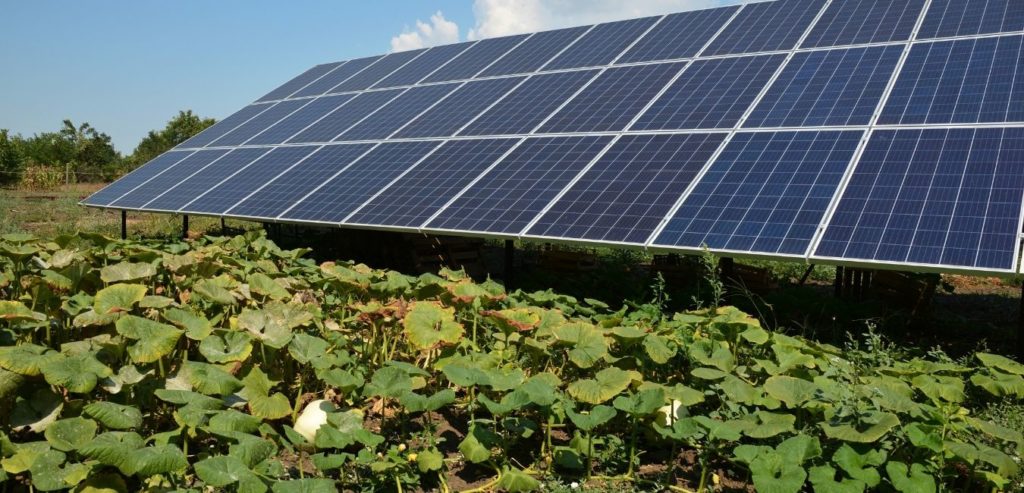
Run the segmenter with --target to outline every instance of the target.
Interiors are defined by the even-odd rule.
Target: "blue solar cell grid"
[[[648,17],[597,25],[568,49],[556,58],[544,66],[544,70],[563,69],[606,65],[614,61],[660,19],[659,17]]]
[[[219,214],[224,214],[243,199],[280,174],[313,153],[319,147],[313,146],[287,147],[276,148],[267,153],[211,189],[210,185],[216,184],[213,177],[196,175],[197,180],[207,180],[206,191],[201,191],[196,199],[186,203],[179,208],[180,212]],[[227,160],[227,158],[218,161],[218,165]]]
[[[328,73],[344,64],[345,62],[332,63],[317,65],[289,81],[257,100],[257,102],[271,101],[285,99],[297,91]]]
[[[145,182],[165,171],[190,155],[193,151],[170,151],[159,156],[88,197],[83,203],[96,206],[105,206]]]
[[[310,195],[280,216],[283,220],[314,221],[332,223],[339,223],[366,201],[394,179],[411,168],[425,156],[439,146],[438,142],[413,141],[381,144],[344,170]]]
[[[796,54],[760,101],[745,123],[744,127],[781,127],[866,125],[870,122],[903,51],[903,46],[893,45],[879,47],[803,52]]]
[[[495,135],[528,133],[540,124],[599,72],[598,70],[588,70],[559,73],[534,75],[487,111],[459,134],[461,135]]]
[[[264,148],[245,148],[233,150],[226,155],[214,161],[191,175],[172,184],[163,191],[156,195],[154,199],[143,205],[145,209],[163,211],[176,211],[197,197],[252,163],[271,150]]]
[[[918,44],[912,48],[880,119],[881,124],[960,123],[1009,122],[1024,121],[1024,52],[1022,48],[1022,35]]]
[[[258,104],[248,106],[237,112],[218,122],[182,143],[175,147],[176,149],[199,148],[203,147],[216,140],[252,118],[273,107],[273,104]]]
[[[725,137],[721,132],[706,134],[632,135],[622,136],[527,232],[528,236],[584,239],[588,240],[640,244],[645,243],[702,168],[711,157]]]
[[[451,136],[524,80],[524,77],[505,77],[500,78],[468,82],[446,98],[443,103],[432,108],[411,122],[394,136],[398,138],[437,137]]]
[[[717,55],[774,51],[794,48],[796,44],[809,27],[824,5],[825,0],[775,0],[777,1],[748,4],[715,39],[703,55]]]
[[[384,139],[415,118],[421,113],[441,100],[460,85],[458,83],[412,87],[373,114],[335,139],[337,141]]]
[[[1007,270],[1013,269],[1017,254],[1022,192],[1024,185],[1024,128],[986,128],[982,129],[919,129],[875,131],[843,195],[815,253],[819,257],[871,260],[895,263],[909,263]]]
[[[229,150],[203,150],[193,153],[173,166],[158,174],[136,187],[130,192],[114,201],[110,205],[117,208],[138,209],[156,197],[216,160],[227,154]]]
[[[932,0],[929,10],[918,33],[917,39],[959,36],[1024,30],[1024,3],[1019,0]]]
[[[325,94],[336,86],[372,65],[383,57],[383,55],[351,60],[323,76],[319,79],[311,83],[295,93],[291,97],[295,98],[300,97],[317,96]]]
[[[480,74],[480,77],[530,73],[536,71],[588,30],[588,26],[542,32],[535,34],[502,57]]]
[[[373,144],[348,144],[325,146],[294,167],[271,181],[240,203],[227,211],[231,215],[251,217],[275,218],[315,189],[329,180],[373,147]]]
[[[456,57],[470,47],[473,43],[459,43],[455,44],[433,47],[424,53],[373,86],[373,88],[385,88],[412,85],[423,79]]]
[[[403,93],[406,89],[394,89],[390,90],[377,91],[362,93],[338,109],[304,130],[287,142],[291,143],[321,143],[330,142],[351,127],[381,108],[397,96]]]
[[[239,146],[274,124],[280,121],[310,103],[313,100],[286,100],[275,104],[270,108],[235,128],[221,137],[212,142],[207,146],[222,147]]]
[[[337,93],[353,91],[358,91],[370,88],[375,84],[412,61],[424,53],[425,49],[416,50],[392,53],[387,55],[369,67],[334,87],[328,92],[333,93]]]
[[[446,230],[481,231],[496,233],[519,234],[559,192],[607,146],[612,137],[570,137],[530,138],[508,155],[502,162],[464,192],[460,197],[447,207],[425,227]]]
[[[685,62],[672,63],[613,68],[607,70],[599,76],[567,105],[556,113],[539,131],[552,133],[569,132],[586,132],[615,131],[623,130],[658,94],[686,64]]]
[[[468,79],[472,78],[484,69],[493,63],[526,39],[528,35],[519,35],[487,39],[476,42],[473,46],[466,50],[451,62],[439,69],[422,82],[439,82]]]
[[[350,224],[373,225],[399,227],[418,227],[430,217],[458,192],[495,162],[519,140],[513,139],[479,139],[479,140],[448,141],[409,172],[384,189],[382,193],[362,207],[344,222]]]
[[[809,47],[835,46],[908,40],[921,13],[925,0],[845,0],[833,1],[815,26],[802,46]]]
[[[727,7],[672,14],[666,17],[616,62],[622,63],[682,59],[694,56],[725,24],[735,13],[738,7]]]
[[[654,245],[679,247],[792,255],[805,255],[812,241],[863,135],[861,131],[819,132],[739,133],[730,142],[687,197],[655,241]]]
[[[271,145],[283,143],[309,126],[341,107],[354,97],[351,93],[342,95],[326,96],[312,100],[306,105],[247,141],[245,145]]]
[[[697,61],[693,63],[651,107],[643,114],[631,129],[635,130],[653,130],[731,128],[736,125],[785,59],[785,55],[767,55],[765,56],[739,57]]]

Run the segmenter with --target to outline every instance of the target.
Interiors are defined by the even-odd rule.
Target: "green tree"
[[[202,131],[215,123],[216,119],[199,117],[190,110],[181,111],[167,123],[164,129],[151,131],[140,142],[133,152],[129,160],[133,167],[146,163]]]
[[[59,167],[63,168],[75,177],[77,181],[97,181],[108,180],[116,176],[122,167],[122,157],[113,146],[110,136],[97,130],[88,123],[76,125],[71,120],[64,120],[62,128],[56,132],[44,132],[22,140],[19,147],[29,164]]]
[[[0,184],[5,184],[16,183],[20,178],[24,165],[24,158],[21,153],[15,140],[9,136],[8,130],[4,129],[0,129]]]

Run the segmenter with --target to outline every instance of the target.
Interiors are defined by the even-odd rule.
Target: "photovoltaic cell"
[[[738,133],[730,142],[687,197],[655,241],[654,245],[736,251],[769,254],[804,255],[809,247],[863,135],[862,131],[812,132]]]
[[[711,157],[726,136],[723,132],[702,134],[643,135],[626,135],[614,144],[537,222],[528,232],[530,236],[585,239],[589,240],[641,244],[645,243],[697,174]]]
[[[315,189],[329,180],[336,174],[352,163],[359,157],[372,148],[374,144],[347,144],[326,146],[268,183],[261,189],[226,212],[233,216],[275,218]]]
[[[1013,269],[1017,253],[1022,193],[1024,186],[1024,129],[1018,128],[914,129],[875,131],[844,193],[815,253],[818,257],[870,260],[892,263],[908,263],[1006,270]]]
[[[848,125],[866,125],[870,122],[903,51],[903,46],[893,45],[878,47],[802,52],[794,56],[752,113],[743,126],[750,127],[841,126]]]
[[[208,187],[217,182],[210,181],[205,190],[194,200],[183,205],[179,210],[183,212],[218,214],[224,214],[243,199],[267,183],[279,174],[316,151],[319,147],[313,146],[303,147],[285,147],[275,148],[218,185],[211,189]]]
[[[353,98],[353,94],[345,94],[341,95],[326,96],[315,99],[305,106],[255,136],[246,142],[247,145],[270,145],[284,143],[290,138],[327,115],[336,110]]]
[[[487,39],[479,41],[461,54],[451,62],[430,75],[424,82],[439,82],[468,79],[472,78],[478,73],[501,57],[527,38],[527,35],[519,35]]]
[[[83,203],[88,205],[99,206],[105,206],[143,183],[173,166],[180,161],[190,155],[193,151],[170,151],[159,156],[88,197]]]
[[[281,219],[339,223],[370,198],[394,179],[413,166],[429,153],[441,144],[437,142],[414,141],[381,144],[368,153],[289,210],[281,215]]]
[[[1022,48],[1023,36],[1011,36],[918,44],[912,48],[880,119],[881,124],[968,123],[1024,121],[1024,52]]]
[[[153,174],[154,176],[133,189],[128,193],[112,202],[110,205],[117,208],[138,209],[160,194],[181,182],[189,176],[228,153],[228,150],[202,150],[191,154],[183,160],[159,174]]]
[[[328,93],[338,93],[368,89],[381,80],[411,62],[426,51],[425,49],[391,53],[386,56],[364,70],[332,88]]]
[[[518,139],[481,139],[445,142],[442,146],[409,172],[397,180],[345,221],[349,224],[376,225],[398,227],[418,227],[437,211],[452,197],[497,160],[516,143]]]
[[[461,84],[457,83],[415,87],[411,88],[378,111],[344,133],[334,140],[341,141],[384,139],[434,104],[441,100]]]
[[[494,135],[527,133],[531,131],[598,73],[598,69],[560,73],[535,75],[525,82],[473,122],[459,135]]]
[[[440,137],[452,136],[461,128],[520,83],[525,77],[505,77],[501,78],[467,82],[445,99],[443,103],[432,108],[417,118],[395,135],[396,138]]]
[[[540,132],[558,133],[563,132],[581,132],[616,131],[623,130],[658,94],[687,63],[678,62],[613,68],[609,69],[599,76],[568,104],[545,123]]]
[[[270,108],[242,124],[209,144],[209,146],[222,147],[241,145],[258,134],[311,102],[311,100],[287,100],[276,103]]]
[[[810,25],[825,4],[825,0],[777,0],[769,2],[755,3],[747,5],[705,51],[704,55],[717,55],[785,50],[793,48]]]
[[[299,97],[316,96],[322,95],[326,93],[336,86],[383,58],[383,55],[351,60],[332,71],[293,94],[293,98]]]
[[[527,139],[501,162],[440,213],[427,227],[446,230],[479,231],[513,234],[519,234],[568,183],[607,146],[612,137],[581,136],[577,137],[544,137]]]
[[[925,0],[844,0],[832,2],[804,42],[803,47],[815,47],[847,45],[908,40],[924,6]]]
[[[647,17],[649,18],[634,19],[597,25],[568,49],[544,66],[544,70],[550,70],[607,65],[614,61],[660,19],[659,17]]]
[[[700,129],[715,128],[729,128],[735,126],[784,60],[786,55],[767,55],[763,56],[741,57],[696,61],[672,85],[639,119],[631,129],[636,130]]]
[[[218,122],[182,143],[175,147],[176,149],[199,148],[203,147],[216,140],[250,119],[271,108],[274,104],[259,104],[248,106],[237,112]]]
[[[929,10],[918,33],[917,39],[971,35],[1024,30],[1024,3],[1019,0],[932,0]]]
[[[680,59],[692,57],[718,32],[735,13],[738,7],[727,7],[672,14],[666,17],[631,49],[616,62],[623,63]]]
[[[397,96],[403,93],[406,89],[394,89],[390,90],[377,91],[362,93],[335,111],[331,113],[316,123],[310,126],[287,142],[291,143],[322,143],[329,142],[345,131],[385,105]]]
[[[481,77],[502,75],[531,73],[536,71],[588,30],[588,26],[551,31],[541,32],[535,34],[512,50],[480,74]]]
[[[418,57],[373,86],[375,88],[384,88],[411,85],[415,84],[442,66],[449,62],[470,47],[473,43],[460,43],[433,47]]]
[[[256,102],[271,101],[284,99],[331,71],[343,65],[345,62],[332,63],[317,65],[272,91],[261,98]]]
[[[189,176],[169,185],[151,201],[142,206],[148,210],[175,211],[205,192],[217,184],[261,157],[268,153],[269,149],[261,148],[257,149],[249,148],[245,149],[235,149]]]

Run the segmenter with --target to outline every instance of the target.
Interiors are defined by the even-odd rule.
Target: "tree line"
[[[28,137],[12,133],[6,129],[0,129],[0,185],[16,185],[35,171],[44,170],[51,174],[60,175],[60,182],[89,182],[110,181],[130,171],[163,153],[215,123],[214,119],[200,117],[190,110],[179,112],[163,129],[150,131],[139,143],[130,155],[125,156],[116,150],[109,135],[99,131],[88,123],[76,124],[70,120],[64,120],[58,131],[38,133]]]

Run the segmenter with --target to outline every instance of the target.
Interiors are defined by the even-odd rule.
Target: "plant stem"
[[[634,468],[634,464],[636,460],[637,432],[637,419],[634,414],[632,421],[632,427],[629,457],[629,462],[626,476],[632,479]]]
[[[591,433],[588,433],[588,443],[587,466],[587,481],[589,482],[592,477],[593,455],[593,437]]]

